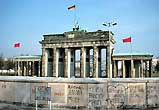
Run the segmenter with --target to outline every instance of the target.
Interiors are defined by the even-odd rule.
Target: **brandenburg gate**
[[[42,76],[47,77],[45,76],[58,77],[63,77],[67,78],[76,77],[75,73],[76,65],[75,60],[76,54],[76,50],[79,50],[80,54],[80,73],[79,77],[83,78],[92,76],[90,77],[96,78],[105,77],[112,78],[112,59],[111,57],[113,53],[115,40],[113,38],[113,33],[109,31],[105,31],[97,30],[99,31],[91,32],[76,32],[74,31],[70,32],[66,32],[62,34],[55,34],[43,35],[44,39],[40,42],[42,45]],[[101,67],[102,69],[101,62],[101,50],[104,49],[106,54],[105,59],[105,75],[101,74]],[[90,61],[92,57],[92,73],[90,70]],[[92,55],[90,55],[90,50],[93,50]]]
[[[18,76],[28,76],[49,77],[55,77],[74,78],[72,77],[79,78],[88,78],[86,77],[95,78],[130,78],[147,77],[151,77],[152,69],[152,59],[153,55],[149,53],[114,53],[114,47],[115,41],[113,37],[113,33],[110,31],[103,31],[99,30],[94,32],[90,32],[76,31],[66,32],[62,34],[55,34],[43,35],[43,40],[39,42],[42,46],[42,55],[36,56],[38,55],[26,56],[18,56],[14,58],[15,66],[15,70]]]

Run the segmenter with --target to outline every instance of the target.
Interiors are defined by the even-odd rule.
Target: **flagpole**
[[[73,6],[68,7],[68,10],[74,10],[73,21],[73,31],[77,30],[76,29],[76,5],[71,5]]]
[[[108,28],[108,37],[109,47],[109,51],[112,52],[111,49],[111,37],[110,33],[111,35],[110,27],[117,25],[117,23],[115,22],[103,22],[102,24],[103,26],[107,26]],[[108,72],[108,70],[110,70],[109,73],[108,73],[107,73],[107,77],[113,78],[112,71],[111,72],[112,66],[112,61],[113,60],[109,59],[110,64],[109,69],[107,67],[106,70]],[[112,56],[112,53],[111,54]],[[106,60],[107,62],[107,59]]]
[[[130,43],[130,60],[131,66],[130,75],[132,78],[133,74],[133,62],[132,49],[131,37],[127,37],[129,38],[124,38],[123,41],[123,43]]]
[[[16,53],[17,51],[16,56],[20,56],[20,51],[21,43],[17,42],[13,44],[15,45],[13,47],[17,50]]]
[[[130,48],[131,60],[131,74],[132,76],[130,77],[133,77],[133,70],[132,66],[133,62],[132,64],[133,60],[132,53],[132,43],[130,41]]]
[[[74,9],[74,28],[76,28],[75,24],[76,25],[76,7],[75,7],[75,9]],[[76,5],[75,5],[76,6]]]

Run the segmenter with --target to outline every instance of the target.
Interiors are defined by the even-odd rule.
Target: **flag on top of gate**
[[[77,7],[74,5],[69,7],[68,6],[68,10],[73,10]]]
[[[131,43],[131,37],[126,38],[122,39],[123,41],[123,43]]]

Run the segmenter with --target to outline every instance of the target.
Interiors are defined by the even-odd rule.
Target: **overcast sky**
[[[159,0],[0,0],[0,53],[7,57],[12,57],[21,54],[25,54],[34,55],[41,54],[41,46],[39,43],[43,38],[43,34],[48,34],[63,33],[72,30],[74,11],[68,11],[67,8],[72,5],[76,4],[76,13],[77,19],[80,25],[83,29],[87,29],[87,31],[108,30],[108,28],[101,25],[104,21],[110,22],[114,21],[118,23],[118,25],[109,29],[114,32],[116,41],[115,48],[116,53],[130,52],[130,45],[128,44],[122,43],[122,39],[131,36],[132,38],[132,44],[133,52],[151,53],[158,57],[159,53]],[[19,42],[21,43],[21,47],[17,49],[13,48],[14,43]]]

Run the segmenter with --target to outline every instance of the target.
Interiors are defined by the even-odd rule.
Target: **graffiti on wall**
[[[158,95],[159,91],[159,83],[148,83],[147,86],[147,94],[148,100],[148,104],[152,104],[150,105],[154,104],[152,105],[156,104],[159,104],[159,93]]]
[[[0,97],[0,101],[11,102],[29,103],[34,104],[35,102],[35,97],[36,89],[34,88],[41,86],[51,87],[52,103],[61,103],[58,105],[77,106],[75,105],[80,106],[91,107],[89,108],[90,110],[97,109],[102,109],[100,110],[108,109],[115,110],[115,107],[119,107],[122,103],[127,106],[139,106],[148,104],[148,106],[151,106],[158,107],[159,103],[159,82],[155,80],[151,81],[146,81],[142,82],[140,81],[136,82],[132,82],[128,80],[123,82],[118,81],[110,82],[104,82],[96,84],[92,84],[88,83],[87,84],[73,83],[42,83],[18,82],[7,82],[1,81],[0,84],[0,90],[1,88]],[[40,104],[47,104],[47,101],[44,102],[42,101],[37,102]]]
[[[15,88],[15,83],[13,82],[0,82],[0,101],[15,101],[15,93],[16,95]]]
[[[47,85],[51,87],[52,103],[66,103],[65,98],[66,98],[65,93],[65,84],[55,83],[50,83]]]
[[[121,83],[112,83],[108,85],[108,97],[111,102],[116,106],[123,105],[121,104],[126,104],[127,102],[127,84]]]
[[[106,105],[106,102],[105,101],[107,92],[106,89],[106,85],[102,84],[88,84],[88,106],[91,107],[101,107]]]
[[[6,83],[4,82],[2,83],[1,84],[1,88],[4,89],[7,87]]]
[[[87,84],[68,84],[66,85],[67,87],[67,102],[68,104],[85,105],[87,102]]]
[[[128,86],[128,103],[131,105],[144,105],[145,104],[146,92],[145,83],[129,83]]]

